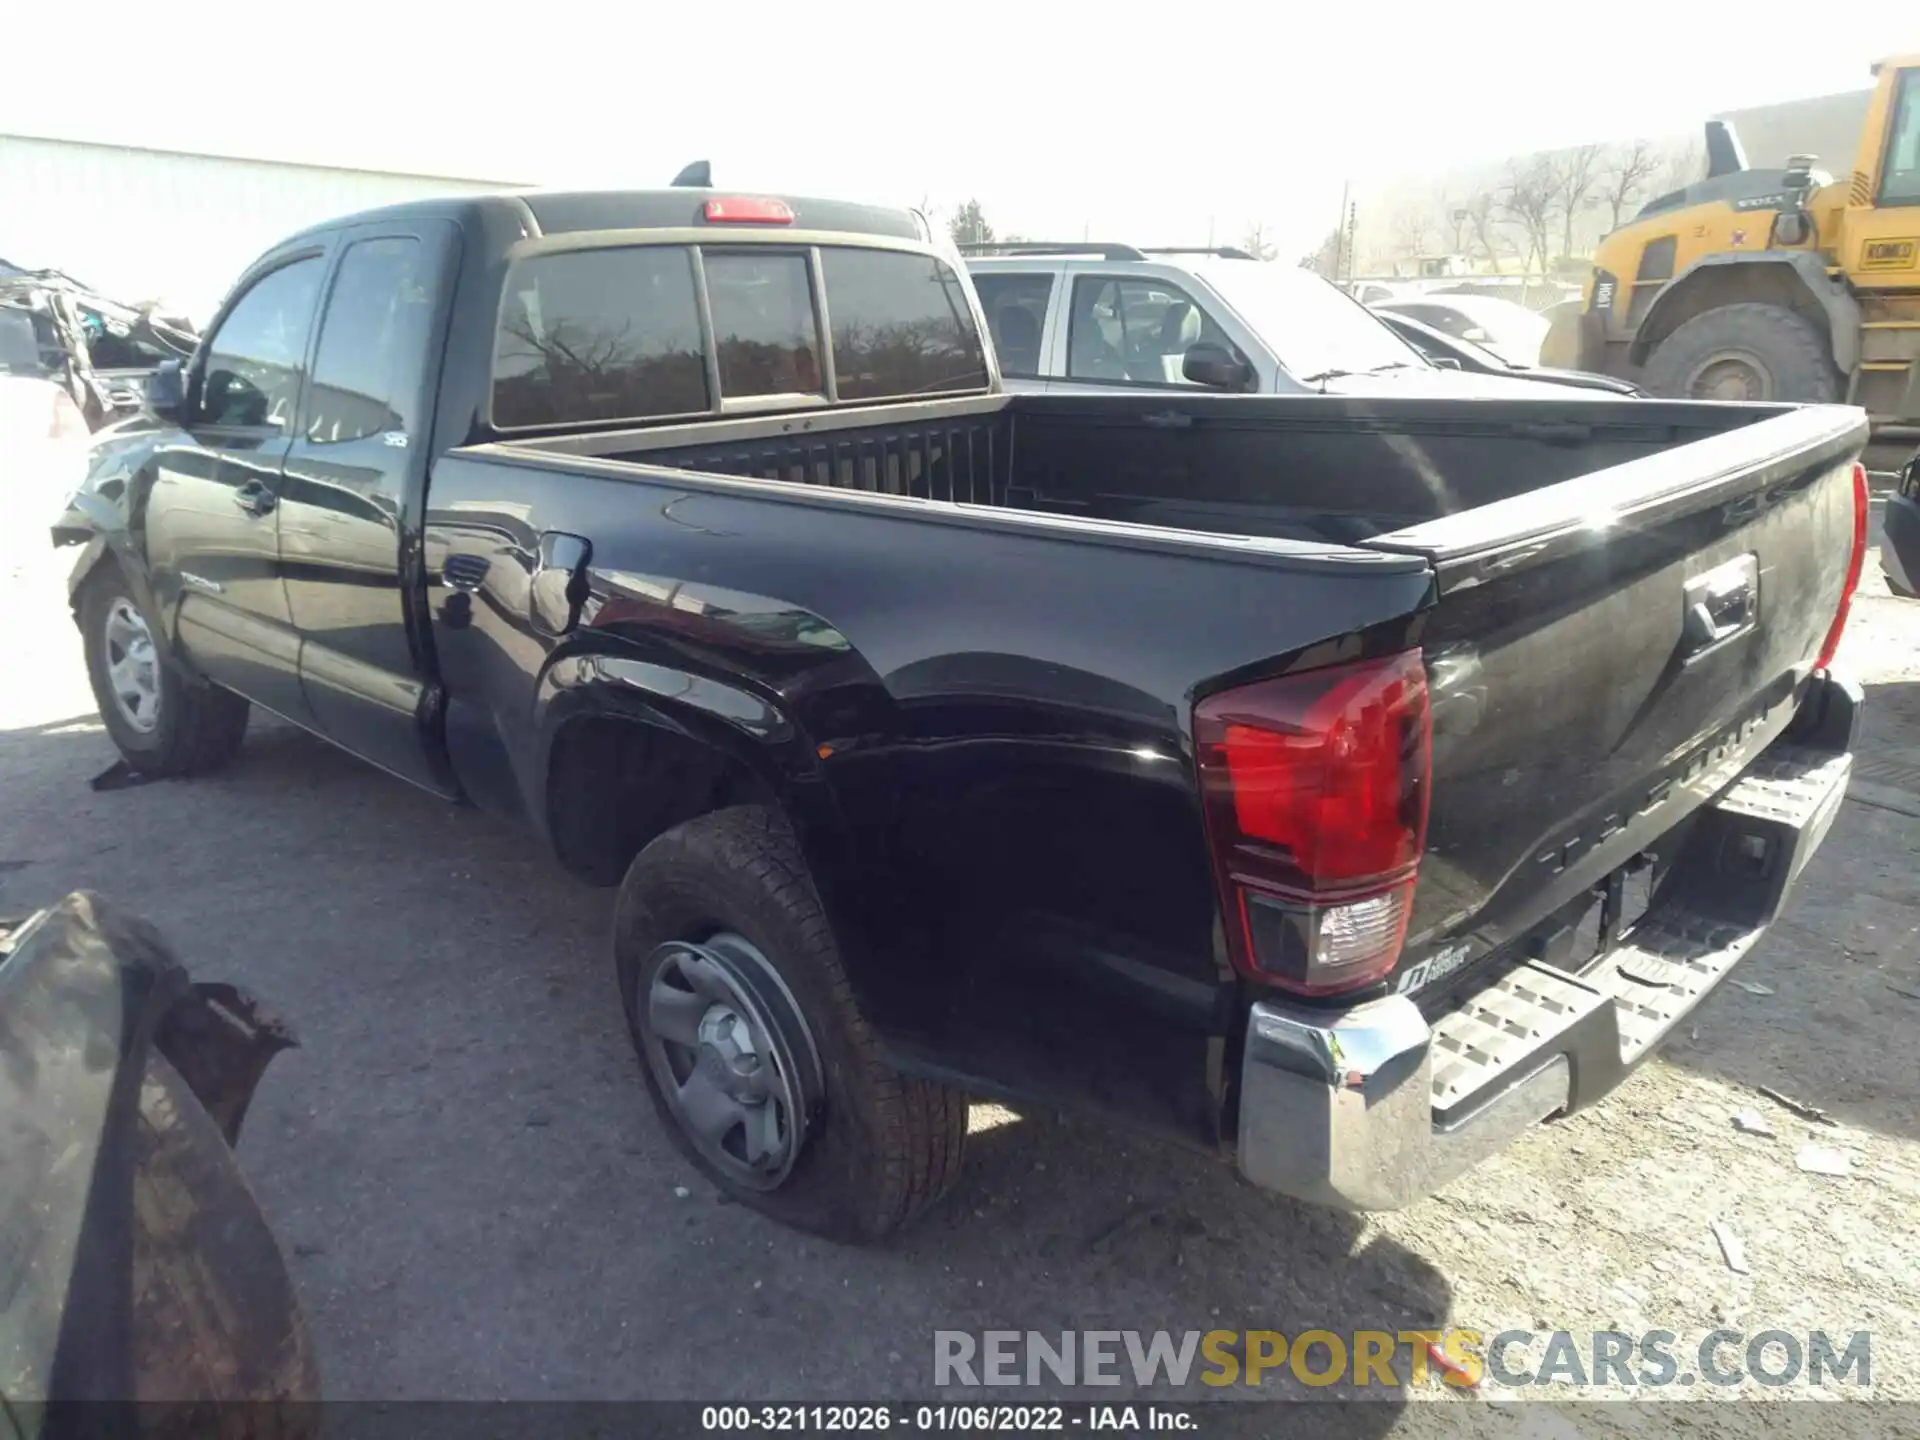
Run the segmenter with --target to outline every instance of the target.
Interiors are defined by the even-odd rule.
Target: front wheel
[[[161,652],[152,623],[119,570],[108,568],[89,581],[82,595],[79,618],[90,681],[105,728],[130,768],[154,776],[177,776],[211,771],[230,760],[242,742],[249,717],[249,702],[182,670]]]
[[[705,815],[668,831],[638,854],[622,883],[615,919],[614,951],[626,1016],[650,1097],[678,1147],[728,1196],[785,1223],[839,1240],[866,1241],[886,1236],[938,1200],[959,1177],[967,1125],[967,1098],[949,1087],[899,1074],[885,1063],[852,992],[830,927],[791,832],[776,811],[742,806]]]

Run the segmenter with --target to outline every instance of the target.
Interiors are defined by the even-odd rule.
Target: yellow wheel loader
[[[1749,170],[1737,137],[1723,122],[1708,122],[1708,177],[1650,202],[1601,243],[1581,301],[1558,316],[1541,359],[1546,364],[1599,371],[1634,380],[1656,395],[1731,400],[1847,401],[1866,408],[1881,439],[1920,437],[1920,54],[1882,61],[1851,172],[1835,180],[1814,168],[1814,156],[1794,156],[1784,170]]]

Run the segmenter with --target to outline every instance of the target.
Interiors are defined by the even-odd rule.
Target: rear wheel
[[[1687,321],[1661,342],[1646,365],[1645,377],[1649,390],[1663,397],[1734,401],[1830,402],[1840,399],[1842,382],[1831,361],[1829,343],[1817,325],[1793,311],[1773,305],[1752,303],[1719,307]]]
[[[207,772],[229,761],[242,743],[249,715],[248,702],[187,672],[161,652],[151,621],[119,571],[109,566],[89,581],[82,597],[79,617],[90,681],[107,731],[129,766],[148,775],[171,776]]]
[[[952,1088],[902,1075],[887,1066],[855,1001],[835,940],[791,833],[777,812],[742,806],[699,817],[667,832],[639,853],[622,884],[615,920],[615,957],[628,1024],[650,1096],[678,1147],[728,1196],[787,1224],[846,1241],[875,1240],[902,1226],[940,1198],[959,1177],[967,1123],[966,1097]]]

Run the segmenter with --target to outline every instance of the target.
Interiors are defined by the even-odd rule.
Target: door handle
[[[261,481],[256,479],[248,482],[233,493],[234,502],[244,511],[254,517],[266,516],[277,507],[277,495]]]

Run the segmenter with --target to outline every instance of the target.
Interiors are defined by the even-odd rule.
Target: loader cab
[[[1818,156],[1796,155],[1780,170],[1751,170],[1731,128],[1709,129],[1707,175],[1648,203],[1634,219],[1602,240],[1579,312],[1558,318],[1543,351],[1543,362],[1633,378],[1657,395],[1730,400],[1852,403],[1865,408],[1882,434],[1920,430],[1920,53],[1879,64],[1851,167],[1832,177],[1817,168]]]
[[[1895,290],[1920,295],[1920,54],[1886,62],[1876,68],[1877,81],[1852,173],[1844,193],[1837,261],[1859,287],[1878,291]]]

